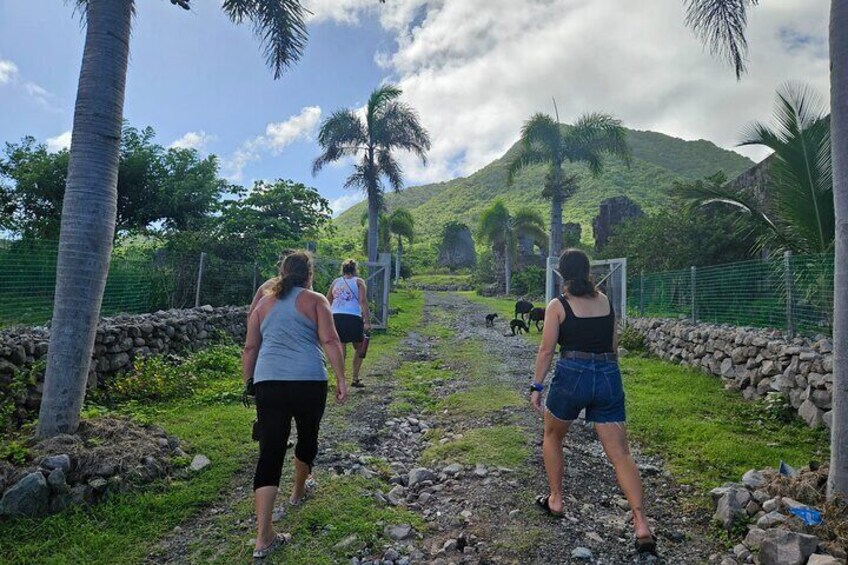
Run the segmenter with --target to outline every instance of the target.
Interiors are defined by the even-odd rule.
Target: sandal
[[[559,519],[564,517],[564,512],[556,512],[551,509],[549,505],[549,500],[550,496],[538,496],[535,500],[536,505],[546,512],[550,516]]]
[[[267,546],[265,548],[254,550],[253,555],[253,559],[263,559],[267,557],[276,550],[289,542],[290,538],[289,534],[277,533],[273,541]]]
[[[637,554],[648,554],[656,556],[657,554],[657,537],[652,534],[650,536],[642,537],[637,537],[635,541],[635,546]]]
[[[297,500],[289,499],[289,505],[293,507],[299,506],[301,504],[309,497],[311,496],[318,487],[318,484],[315,478],[311,474],[305,481],[305,486],[303,495],[299,498]]]
[[[354,380],[351,384],[352,387],[357,388],[365,388],[366,385],[364,384],[359,380]]]

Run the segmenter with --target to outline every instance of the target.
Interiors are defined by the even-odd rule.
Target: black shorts
[[[364,329],[364,325],[362,317],[350,314],[334,314],[333,317],[336,329],[342,343],[359,343],[363,341]]]

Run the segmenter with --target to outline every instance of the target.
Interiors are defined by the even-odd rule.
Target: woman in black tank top
[[[580,250],[570,249],[563,252],[559,262],[559,270],[564,282],[564,293],[547,305],[542,342],[536,360],[535,377],[531,387],[531,406],[544,415],[544,434],[543,453],[550,486],[550,495],[537,497],[536,503],[547,512],[558,517],[563,515],[563,459],[562,442],[571,424],[584,409],[586,421],[595,423],[595,429],[609,459],[614,466],[618,482],[632,508],[637,551],[641,553],[656,553],[656,541],[650,530],[642,505],[643,493],[638,469],[630,453],[626,434],[624,394],[617,358],[616,316],[611,301],[597,290],[591,279],[589,258]],[[543,409],[542,398],[544,384],[557,344],[560,348],[560,354]]]

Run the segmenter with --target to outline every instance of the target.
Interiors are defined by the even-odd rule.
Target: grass
[[[719,379],[702,372],[652,359],[627,357],[622,362],[624,382],[627,395],[628,426],[631,433],[648,451],[660,454],[680,480],[696,485],[702,490],[711,488],[723,482],[738,480],[745,471],[752,468],[776,467],[782,459],[798,468],[811,460],[824,461],[828,456],[828,440],[826,431],[809,429],[800,419],[788,424],[769,421],[758,403],[744,402],[737,393],[725,391]]]
[[[224,498],[236,478],[249,489],[249,478],[239,477],[256,457],[257,445],[248,438],[255,413],[223,395],[209,398],[204,394],[164,404],[134,408],[139,419],[154,422],[188,442],[195,453],[203,453],[213,461],[211,466],[188,481],[158,482],[136,491],[113,497],[93,507],[80,507],[36,521],[22,520],[0,522],[0,562],[27,565],[35,563],[49,565],[141,562],[160,539],[194,515]],[[342,534],[356,533],[369,542],[382,531],[378,524],[381,520],[415,524],[413,515],[378,507],[371,497],[362,495],[376,488],[376,483],[356,478],[333,483],[326,478],[315,503],[303,507],[284,523],[303,542],[295,544],[283,554],[287,563],[338,563],[338,552],[332,549]],[[421,294],[413,290],[391,295],[391,307],[396,309],[388,330],[375,336],[370,347],[366,367],[395,352],[405,334],[420,324],[423,302]],[[233,556],[248,557],[247,535],[239,534],[224,543],[218,538],[206,549],[212,551],[202,562],[233,563]],[[318,523],[335,525],[336,529],[318,536],[312,531]],[[240,509],[243,518],[250,515],[252,502],[249,498]],[[233,524],[221,522],[218,537],[224,537]],[[330,408],[327,415],[337,418],[341,410]],[[231,377],[236,382],[241,381],[237,370]]]
[[[471,274],[451,274],[445,273],[443,274],[422,274],[413,276],[409,281],[412,285],[465,285],[471,283]]]
[[[438,405],[438,400],[432,396],[431,391],[432,387],[454,377],[453,373],[443,367],[441,361],[415,361],[404,363],[397,368],[394,374],[397,384],[392,403],[389,408],[391,415],[400,415],[431,410]]]
[[[480,416],[497,412],[505,408],[525,406],[525,399],[515,390],[504,387],[492,385],[483,385],[467,391],[455,393],[442,400],[442,406],[451,413],[472,416]]]
[[[428,463],[442,462],[449,463],[455,462],[470,465],[479,463],[492,466],[516,467],[524,463],[529,456],[530,452],[527,433],[519,426],[493,426],[491,427],[471,429],[464,433],[462,438],[454,440],[444,444],[438,443],[427,448],[422,454],[421,459]]]

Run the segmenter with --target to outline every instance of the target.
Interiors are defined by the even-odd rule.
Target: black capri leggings
[[[296,458],[311,468],[318,451],[318,440],[319,426],[326,406],[327,381],[263,381],[255,385],[255,393],[259,430],[259,440],[260,452],[254,477],[253,490],[267,486],[279,486],[286,449],[291,430],[291,421],[294,417],[298,436],[295,451]]]

